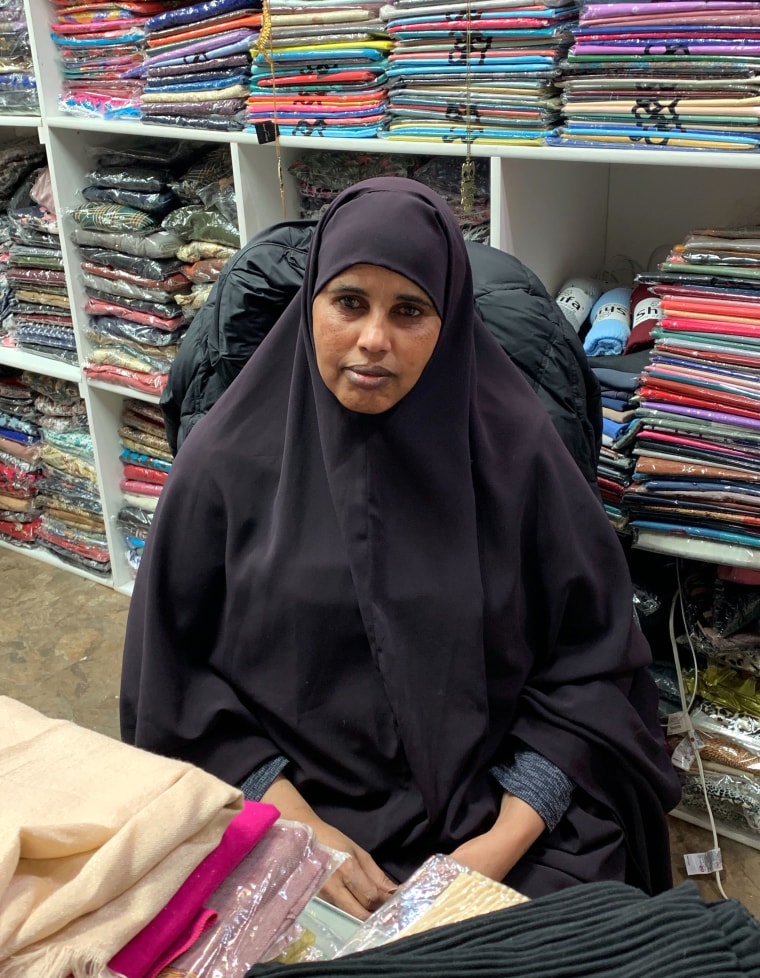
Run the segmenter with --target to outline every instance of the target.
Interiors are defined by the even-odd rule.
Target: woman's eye
[[[358,297],[349,295],[338,297],[338,303],[343,309],[354,310],[360,307],[360,303]]]
[[[400,307],[398,311],[401,316],[415,318],[422,314],[418,307],[410,305],[406,305],[401,307]]]

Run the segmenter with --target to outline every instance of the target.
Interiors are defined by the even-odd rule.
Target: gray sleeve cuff
[[[289,763],[287,758],[279,756],[263,764],[250,773],[238,786],[243,793],[245,798],[250,801],[259,801],[264,793]]]
[[[524,801],[536,811],[545,823],[549,831],[553,830],[562,818],[570,804],[574,788],[573,782],[555,765],[542,755],[526,748],[516,750],[512,762],[493,767],[490,772],[503,789]]]

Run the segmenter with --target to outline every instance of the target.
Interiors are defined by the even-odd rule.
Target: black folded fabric
[[[626,884],[605,882],[572,887],[522,905],[453,924],[333,960],[292,965],[264,964],[251,968],[245,978],[307,978],[403,976],[407,978],[605,978],[670,978],[687,975],[691,978],[760,978],[760,924],[739,901],[705,902],[694,882],[688,881],[653,898]]]

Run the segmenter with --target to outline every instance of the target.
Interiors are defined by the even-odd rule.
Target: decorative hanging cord
[[[465,133],[466,155],[461,169],[460,200],[462,209],[465,214],[469,214],[474,207],[475,185],[475,165],[471,153],[472,136],[471,131],[471,64],[472,42],[471,0],[467,0],[466,9],[466,34],[465,53],[466,63],[465,86]]]
[[[276,74],[272,43],[272,24],[270,4],[269,0],[263,0],[262,9],[262,26],[256,42],[256,49],[265,59],[270,68],[272,84],[272,118],[274,129],[274,137],[278,179],[282,213],[283,220],[287,220],[287,211],[278,120]]]

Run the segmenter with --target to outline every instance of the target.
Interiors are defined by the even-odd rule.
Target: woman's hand
[[[397,887],[385,874],[368,853],[357,845],[346,835],[322,820],[306,802],[295,787],[280,774],[260,799],[277,807],[283,818],[303,823],[312,828],[318,841],[325,846],[348,854],[348,858],[329,876],[319,893],[320,897],[342,910],[362,920],[384,903]]]
[[[525,802],[513,795],[505,793],[502,798],[499,815],[490,830],[465,842],[450,854],[457,862],[494,880],[501,881],[544,831],[545,823],[535,810]]]

